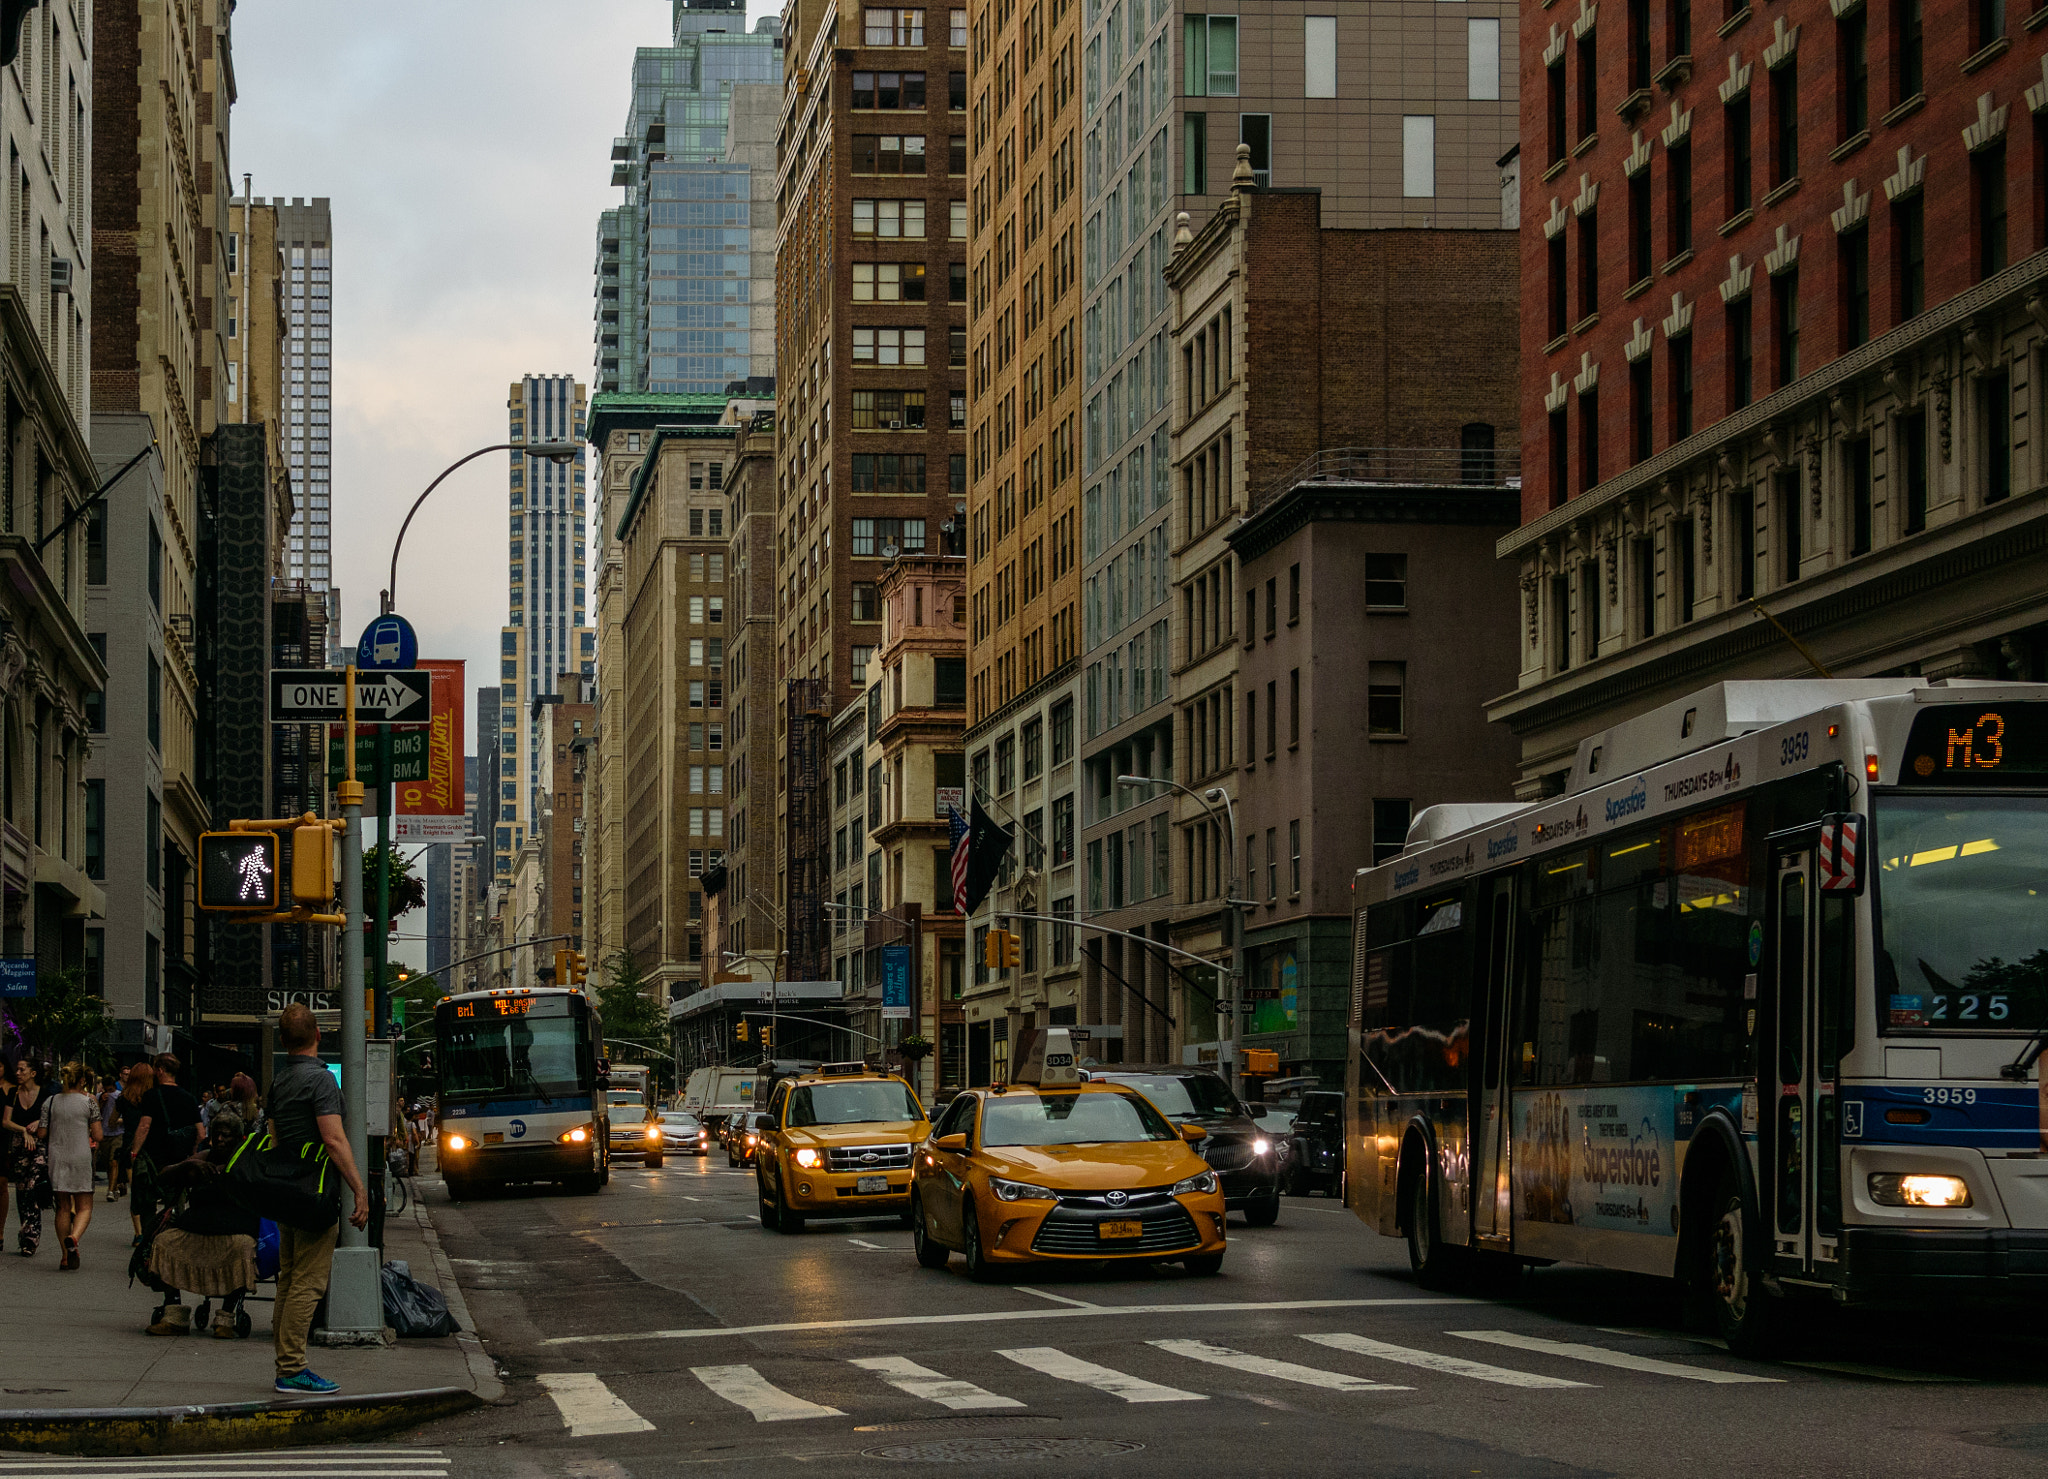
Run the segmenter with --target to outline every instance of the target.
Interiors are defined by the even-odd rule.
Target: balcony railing
[[[1417,448],[1330,448],[1318,452],[1268,489],[1262,503],[1295,487],[1315,483],[1369,483],[1402,486],[1520,488],[1521,468],[1518,451],[1497,449]]]

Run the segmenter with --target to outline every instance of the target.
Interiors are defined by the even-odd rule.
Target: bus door
[[[1838,1215],[1821,1177],[1833,1172],[1832,1140],[1834,1132],[1834,1070],[1822,1050],[1820,928],[1821,905],[1812,832],[1796,840],[1779,840],[1773,846],[1770,913],[1771,997],[1760,1005],[1771,1013],[1771,1032],[1764,1039],[1771,1057],[1757,1065],[1761,1097],[1772,1106],[1759,1193],[1768,1205],[1759,1209],[1771,1229],[1776,1270],[1786,1277],[1828,1277],[1835,1268]]]
[[[1478,1092],[1479,1113],[1473,1126],[1475,1158],[1473,1185],[1474,1240],[1480,1245],[1506,1249],[1511,1240],[1510,1096],[1508,1087],[1516,913],[1515,878],[1512,874],[1485,883],[1486,954],[1481,982],[1481,998],[1473,1017],[1482,1035]]]

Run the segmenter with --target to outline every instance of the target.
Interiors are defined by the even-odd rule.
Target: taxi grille
[[[1193,1219],[1177,1202],[1167,1209],[1147,1209],[1142,1216],[1143,1232],[1139,1238],[1102,1239],[1097,1232],[1097,1221],[1108,1219],[1063,1217],[1058,1211],[1048,1215],[1032,1242],[1032,1250],[1041,1253],[1096,1256],[1177,1251],[1198,1245],[1200,1240]]]
[[[828,1169],[835,1173],[871,1173],[906,1170],[911,1166],[912,1148],[907,1144],[850,1147],[830,1147],[828,1154]]]

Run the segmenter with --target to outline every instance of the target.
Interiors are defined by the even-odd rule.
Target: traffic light
[[[557,949],[554,953],[554,983],[558,986],[565,986],[569,983],[571,952],[565,949]]]
[[[209,910],[257,914],[278,912],[280,907],[279,840],[272,832],[231,831],[203,833],[200,839],[200,907]]]
[[[743,1019],[737,1023],[736,1032],[737,1040],[741,1043],[747,1043],[750,1039],[750,1028],[748,1022]]]
[[[770,1045],[771,1030],[768,1025],[764,1025],[759,1028],[759,1041],[761,1046],[765,1051]]]
[[[334,866],[335,834],[330,825],[302,825],[293,829],[291,888],[293,901],[299,905],[331,906],[335,898],[335,870]]]
[[[567,984],[581,985],[587,983],[587,969],[585,955],[579,951],[566,952],[569,957],[569,972]],[[557,984],[565,984],[558,979]]]
[[[987,934],[984,946],[984,961],[987,968],[992,970],[1016,968],[1020,958],[1020,944],[1018,936],[1012,932],[992,929]]]

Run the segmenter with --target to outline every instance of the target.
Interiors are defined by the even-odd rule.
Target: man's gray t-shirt
[[[345,1110],[340,1085],[317,1058],[291,1054],[275,1074],[268,1108],[279,1146],[294,1149],[320,1138],[316,1119],[322,1115],[341,1116]]]

